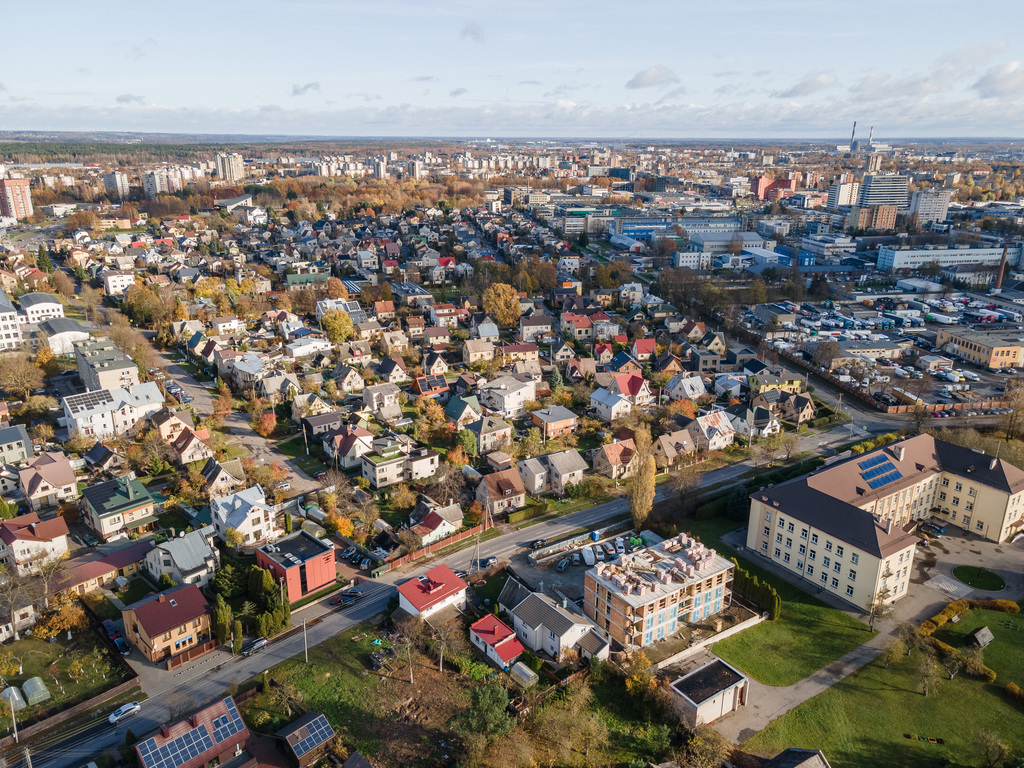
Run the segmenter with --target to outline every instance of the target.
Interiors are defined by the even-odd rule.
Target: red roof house
[[[428,571],[423,575],[409,580],[398,586],[400,607],[412,616],[424,619],[437,612],[451,606],[465,608],[467,600],[467,584],[446,565],[442,564]]]
[[[470,626],[470,639],[472,644],[485,654],[487,658],[503,669],[509,669],[523,653],[524,649],[513,630],[493,615],[488,614]]]

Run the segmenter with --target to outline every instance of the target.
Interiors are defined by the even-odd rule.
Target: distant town
[[[1024,177],[1024,151],[1004,141],[886,141],[854,124],[848,140],[700,142],[541,140],[215,141],[16,134],[0,137],[0,722],[0,753],[11,768],[101,768],[539,766],[850,768],[873,765],[1024,767]]]

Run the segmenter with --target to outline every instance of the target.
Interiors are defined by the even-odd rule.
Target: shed
[[[26,708],[27,704],[19,689],[13,685],[1,691],[0,696],[6,701],[8,709],[12,707],[16,712]]]
[[[967,642],[968,644],[977,646],[979,648],[985,648],[995,639],[990,629],[986,625],[976,630],[968,635]]]
[[[327,535],[326,530],[321,526],[311,520],[304,520],[301,525],[301,530],[305,531],[311,535],[318,539],[324,539]]]
[[[675,703],[683,718],[691,728],[702,723],[710,723],[722,716],[736,710],[747,702],[748,681],[745,676],[732,666],[719,659],[715,660],[672,682],[671,689],[676,695]]]
[[[531,669],[521,662],[517,662],[511,669],[510,673],[514,680],[525,688],[535,685],[539,680],[539,676]]]
[[[324,753],[328,744],[334,737],[335,733],[323,714],[312,712],[303,716],[296,721],[278,731],[275,735],[285,741],[290,758],[299,768],[303,768],[316,762]]]
[[[50,693],[41,677],[36,676],[29,679],[22,685],[22,689],[25,699],[30,706],[40,703],[52,697]]]

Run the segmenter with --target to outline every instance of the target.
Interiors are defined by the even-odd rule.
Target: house
[[[105,438],[132,433],[142,421],[163,408],[164,396],[155,382],[148,382],[124,388],[95,390],[63,397],[63,405],[65,424],[70,434],[77,434],[101,440]]]
[[[289,757],[296,768],[304,768],[320,761],[335,738],[335,733],[324,715],[316,712],[308,712],[275,733],[275,737],[284,743]]]
[[[595,345],[594,352],[594,358],[599,364],[606,365],[610,363],[614,356],[614,353],[612,345],[607,343],[600,343]]]
[[[443,376],[448,372],[449,367],[441,354],[434,352],[430,352],[423,356],[422,367],[423,373],[429,376]]]
[[[595,390],[590,397],[590,406],[600,420],[610,423],[619,418],[624,416],[630,412],[632,405],[629,400],[602,387]]]
[[[65,518],[58,516],[42,522],[34,511],[0,522],[0,561],[8,572],[21,576],[32,574],[40,564],[62,558],[67,554],[69,530]]]
[[[131,533],[140,533],[152,530],[157,522],[154,500],[141,481],[122,477],[92,485],[83,490],[81,506],[84,520],[103,542],[125,538]]]
[[[449,303],[450,304],[434,304],[430,306],[429,311],[430,320],[437,326],[444,326],[450,328],[456,328],[463,311]]]
[[[339,429],[346,421],[348,417],[346,411],[338,410],[307,417],[302,419],[301,426],[307,440],[311,439],[315,442],[324,436]]]
[[[16,424],[12,427],[5,427],[0,430],[0,461],[4,464],[16,464],[24,461],[33,455],[32,440],[24,426]]]
[[[171,443],[186,430],[195,430],[195,425],[190,412],[186,410],[175,411],[168,408],[164,408],[150,415],[150,423],[164,441]]]
[[[564,376],[567,381],[571,384],[581,383],[594,378],[597,372],[596,365],[596,360],[593,358],[574,358],[567,361]]]
[[[68,457],[62,452],[44,452],[28,461],[26,468],[18,471],[18,486],[27,501],[31,510],[35,511],[56,506],[62,502],[75,500],[79,496],[75,474]]]
[[[655,355],[657,346],[656,340],[652,338],[644,338],[642,339],[635,339],[630,348],[630,352],[635,360],[642,362],[650,361]]]
[[[730,373],[721,373],[716,376],[714,383],[715,394],[719,397],[732,399],[739,398],[741,394],[746,386],[746,379],[739,375]]]
[[[429,327],[425,329],[422,335],[424,347],[433,347],[438,348],[444,345],[449,345],[451,340],[449,328],[442,326],[437,327]]]
[[[654,399],[647,381],[639,373],[621,373],[613,377],[608,389],[612,394],[616,394],[628,400],[633,406],[640,407],[650,405]]]
[[[508,671],[511,667],[523,655],[524,649],[514,630],[509,627],[492,614],[488,614],[472,624],[469,629],[470,643],[483,653],[485,657],[499,668]]]
[[[625,478],[631,475],[635,468],[637,461],[636,449],[632,439],[627,439],[600,446],[594,453],[594,471],[616,480]]]
[[[245,745],[252,735],[240,715],[233,699],[229,695],[193,713],[187,718],[168,725],[164,725],[150,736],[138,742],[134,747],[139,768],[202,768],[220,765],[237,765],[241,768],[254,768],[255,760],[244,761],[243,757]]]
[[[333,379],[339,392],[347,394],[359,391],[363,389],[365,385],[362,375],[353,367],[343,364],[339,364],[333,372]],[[389,382],[397,384],[399,382]]]
[[[445,407],[446,418],[453,423],[456,431],[463,429],[469,424],[482,418],[481,407],[476,396],[471,396],[451,398]]]
[[[375,370],[377,375],[383,382],[392,384],[399,385],[409,382],[411,379],[406,369],[406,365],[403,359],[399,357],[388,357],[381,361],[377,366]]]
[[[390,354],[401,354],[405,353],[409,350],[410,342],[409,338],[405,333],[400,330],[394,330],[390,331],[385,331],[382,335],[382,339],[381,343],[384,350]]]
[[[541,653],[557,661],[563,659],[568,651],[576,651],[579,655],[607,658],[610,646],[596,633],[596,627],[585,617],[569,611],[566,605],[557,603],[552,599],[540,593],[532,593],[511,609],[510,613],[514,630],[524,647],[536,653]],[[585,648],[577,648],[586,636]]]
[[[629,352],[623,350],[616,354],[606,365],[609,370],[617,373],[628,374],[633,373],[638,375],[642,368],[638,361],[634,359]]]
[[[571,448],[566,450],[550,454],[525,459],[516,464],[527,494],[535,496],[545,493],[551,493],[561,496],[565,496],[567,487],[583,482],[588,465],[576,449]]]
[[[355,425],[343,425],[335,430],[325,434],[322,439],[322,444],[325,452],[337,465],[344,469],[351,469],[361,465],[361,457],[372,450],[373,434],[367,430]]]
[[[211,333],[216,336],[231,336],[244,334],[246,329],[246,323],[234,315],[217,317],[210,321]]]
[[[378,437],[372,441],[372,451],[364,453],[361,457],[362,476],[367,479],[374,491],[400,482],[409,482],[433,476],[437,471],[439,464],[439,454],[435,451],[424,448],[415,448],[416,443],[406,435]]]
[[[507,511],[511,512],[524,506],[526,493],[520,474],[516,469],[512,468],[485,475],[477,487],[476,498],[484,507],[489,516],[493,517]]]
[[[187,428],[170,444],[176,455],[177,464],[183,467],[193,462],[204,461],[213,457],[213,450],[202,436],[208,437],[208,432],[205,428],[198,433]]]
[[[675,375],[682,373],[686,368],[682,359],[668,352],[664,352],[652,365],[652,370],[657,373],[665,373]]]
[[[203,476],[207,483],[207,488],[211,497],[227,495],[245,484],[245,476],[240,458],[222,462],[214,458],[209,458],[201,471]]]
[[[412,393],[419,397],[424,397],[438,400],[443,403],[447,401],[450,395],[450,391],[446,380],[443,375],[435,374],[428,374],[414,379],[412,386]]]
[[[390,406],[395,406],[399,404],[399,396],[401,391],[397,385],[388,383],[367,387],[363,390],[362,398],[364,406],[370,411],[376,413]]]
[[[256,564],[271,572],[275,583],[284,585],[284,591],[291,605],[309,595],[314,594],[337,580],[335,547],[329,539],[319,539],[303,529],[256,549]]]
[[[393,301],[375,301],[373,307],[373,311],[377,320],[382,323],[392,320],[396,317],[395,307]]]
[[[578,424],[578,417],[574,412],[563,406],[557,405],[531,412],[532,423],[538,428],[545,439],[554,439],[575,431]]]
[[[230,544],[236,534],[229,534],[234,530],[240,537],[239,546],[252,548],[277,539],[284,533],[283,528],[279,526],[276,512],[268,505],[262,487],[258,485],[221,497],[211,498],[211,519],[220,539]]]
[[[411,527],[412,532],[419,537],[423,547],[444,539],[458,531],[463,526],[464,516],[460,504],[455,503],[442,507],[428,499],[429,503],[417,504],[417,509],[414,513],[422,506],[428,510]]]
[[[696,451],[696,447],[689,433],[685,430],[677,430],[670,433],[664,434],[654,440],[652,446],[652,452],[659,468],[673,467],[685,457]]]
[[[691,373],[678,373],[669,381],[664,390],[671,400],[687,399],[696,401],[707,393],[703,379],[699,374]]]
[[[87,465],[95,471],[112,473],[127,464],[124,456],[114,451],[101,443],[97,442],[84,456]]]
[[[442,564],[427,571],[424,575],[410,579],[398,585],[399,607],[411,616],[425,620],[436,613],[450,607],[465,609],[467,602],[467,584],[446,565]]]
[[[522,343],[518,344],[502,344],[497,347],[502,359],[503,365],[507,365],[519,361],[530,363],[538,363],[540,359],[539,348],[536,344],[530,343]]]
[[[724,411],[717,411],[700,416],[686,424],[685,429],[689,433],[698,451],[708,451],[721,450],[733,443],[735,431]]]
[[[475,340],[495,343],[499,338],[499,330],[497,324],[492,321],[487,321],[477,324],[473,330]]]
[[[798,425],[810,422],[815,418],[816,410],[813,400],[809,394],[795,394],[789,393],[782,398],[780,418],[788,422]]]
[[[151,662],[158,663],[201,645],[210,639],[211,607],[198,587],[193,584],[185,584],[148,597],[122,610],[126,639],[138,648],[142,655]]]
[[[536,399],[537,384],[533,378],[524,374],[502,375],[492,381],[480,383],[478,387],[478,398],[485,411],[506,418],[513,418],[525,413],[525,407],[527,403]]]
[[[525,316],[520,318],[518,338],[523,343],[532,343],[550,336],[553,334],[553,318],[546,315],[536,315]]]
[[[220,554],[214,543],[215,531],[213,526],[208,525],[196,530],[181,532],[176,536],[154,546],[147,554],[145,560],[146,569],[154,581],[158,582],[163,574],[167,574],[178,585],[193,584],[200,588],[205,588],[213,575],[220,567]]]
[[[736,433],[750,440],[766,437],[777,434],[781,431],[781,424],[778,419],[769,409],[761,407],[750,407],[740,404],[724,409],[732,427]]]
[[[304,419],[311,417],[329,413],[333,410],[333,406],[323,400],[315,394],[309,393],[303,393],[295,396],[291,405],[291,420],[296,423],[300,423]]]
[[[594,324],[592,320],[589,316],[577,314],[570,312],[563,312],[560,317],[560,326],[563,337],[568,336],[572,339],[581,342],[587,342],[594,340]]]
[[[550,362],[555,365],[563,364],[575,358],[575,351],[572,345],[562,339],[554,343],[551,348],[549,354]]]
[[[495,351],[495,345],[489,340],[470,339],[466,341],[463,347],[463,362],[468,365],[471,365],[478,362],[485,362],[494,359]]]
[[[484,416],[467,424],[464,428],[475,436],[477,447],[477,455],[483,456],[499,448],[506,443],[511,442],[513,433],[512,425],[501,419],[491,416]]]
[[[49,319],[64,317],[64,306],[56,295],[43,292],[31,292],[23,294],[19,299],[20,313],[19,321],[23,324],[37,324]]]
[[[409,316],[404,319],[405,330],[410,340],[423,338],[426,326],[424,318],[417,316]]]

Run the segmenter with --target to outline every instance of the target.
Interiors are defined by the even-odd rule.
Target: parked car
[[[107,619],[102,621],[102,626],[110,640],[114,640],[121,637],[121,635],[113,620]]]
[[[139,702],[133,702],[123,705],[114,711],[108,718],[109,724],[116,724],[127,718],[137,715],[141,710],[141,706]]]
[[[361,588],[346,588],[341,593],[342,596],[352,598],[353,600],[361,598],[365,595],[365,591]]]
[[[582,564],[582,558],[579,552],[574,552],[572,556],[572,566],[578,566]]]
[[[128,657],[131,653],[131,647],[122,637],[113,638],[113,642],[121,656]]]
[[[369,558],[363,558],[359,564],[359,570],[367,570],[370,566],[371,562]]]
[[[91,547],[97,546],[99,542],[92,534],[84,534],[83,539],[86,544]]]
[[[559,573],[563,572],[569,567],[570,563],[570,559],[563,559],[557,564],[556,569]]]
[[[356,552],[356,548],[353,546],[351,546],[341,552],[338,558],[342,560],[347,560]]]
[[[278,482],[275,487],[281,490],[286,491],[290,490],[290,483],[286,481]]]
[[[266,638],[259,638],[247,642],[242,646],[241,654],[246,657],[253,655],[264,648],[269,644],[269,640]]]
[[[355,600],[350,597],[340,596],[330,599],[329,605],[343,608],[348,607],[354,604]]]
[[[481,564],[481,567],[488,568],[497,565],[497,557],[487,557]]]

